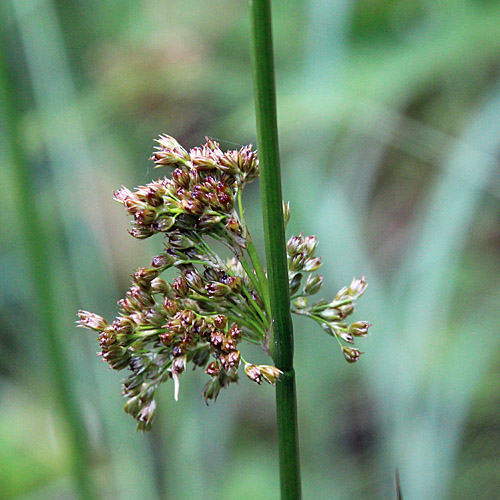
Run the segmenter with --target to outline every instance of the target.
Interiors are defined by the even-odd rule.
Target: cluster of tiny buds
[[[154,181],[133,191],[123,187],[113,194],[133,218],[130,234],[140,240],[161,232],[165,239],[165,251],[153,258],[149,266],[137,269],[133,274],[130,288],[118,303],[120,312],[111,325],[99,315],[79,310],[79,325],[99,332],[100,357],[114,370],[127,369],[129,373],[123,383],[123,395],[128,398],[123,409],[137,420],[139,430],[149,429],[156,413],[155,395],[160,385],[168,380],[173,380],[175,400],[179,392],[179,377],[189,365],[203,369],[209,378],[202,391],[205,401],[216,400],[221,389],[238,380],[238,370],[243,362],[246,376],[258,384],[265,382],[274,386],[282,373],[277,367],[247,363],[242,356],[239,343],[247,341],[260,345],[267,353],[272,324],[266,292],[268,285],[265,271],[256,254],[243,215],[241,192],[247,183],[258,177],[259,165],[256,152],[249,145],[236,150],[223,152],[215,141],[207,138],[205,144],[187,151],[171,136],[161,135],[151,159],[157,167],[167,166],[172,168],[171,176]],[[370,325],[362,320],[349,324],[344,321],[353,312],[356,300],[365,292],[366,281],[354,279],[350,286],[343,288],[331,302],[319,301],[309,306],[308,298],[321,290],[323,278],[315,274],[322,260],[314,255],[318,243],[315,237],[301,234],[287,241],[287,255],[292,312],[310,317],[339,342],[345,359],[350,362],[358,361],[361,351],[343,343],[353,344],[355,337],[367,336]],[[209,243],[215,240],[227,246],[234,257],[224,261]],[[179,274],[169,283],[160,276],[169,268],[176,268]],[[285,226],[290,218],[290,206],[283,204]]]
[[[164,178],[140,187],[133,192],[124,187],[114,193],[115,199],[124,205],[127,211],[133,218],[132,227],[129,231],[132,236],[141,239],[147,238],[156,233],[168,233],[172,231],[190,229],[202,232],[219,232],[225,230],[234,241],[244,246],[244,231],[235,208],[235,199],[239,190],[243,189],[244,185],[257,177],[259,172],[257,155],[250,145],[237,150],[223,152],[215,141],[208,139],[205,145],[192,149],[189,153],[171,136],[163,135],[157,140],[158,146],[151,158],[157,166],[169,166],[174,168],[171,178]]]
[[[337,294],[333,301],[329,302],[322,300],[310,305],[308,297],[316,294],[321,288],[324,279],[319,275],[309,274],[303,284],[304,273],[314,273],[321,265],[321,260],[313,256],[317,245],[317,239],[313,236],[304,237],[302,233],[298,236],[294,236],[288,241],[287,247],[290,295],[293,301],[292,312],[309,317],[317,322],[325,332],[337,339],[344,357],[350,364],[357,361],[362,353],[356,348],[343,345],[340,340],[353,345],[355,337],[363,337],[368,335],[370,324],[365,321],[359,321],[349,324],[344,321],[353,313],[356,301],[365,291],[367,284],[364,277],[360,279],[354,279],[349,287],[342,288]]]
[[[205,400],[216,400],[221,388],[237,381],[241,357],[238,345],[247,333],[235,322],[230,322],[225,314],[216,314],[218,308],[224,310],[238,305],[244,311],[241,295],[242,286],[249,286],[249,280],[243,278],[243,270],[237,259],[230,259],[225,271],[207,267],[202,275],[191,265],[179,265],[178,256],[187,256],[171,249],[153,258],[149,268],[140,268],[133,274],[131,287],[118,303],[121,312],[111,325],[99,315],[86,311],[79,311],[79,325],[99,332],[100,356],[114,370],[129,369],[131,373],[124,382],[123,394],[129,398],[124,407],[125,411],[137,419],[139,429],[149,429],[156,412],[155,394],[159,384],[171,378],[174,382],[174,395],[177,400],[179,389],[179,377],[190,361],[194,367],[202,367],[210,378],[202,392]],[[262,380],[274,385],[280,373],[278,369],[264,365],[249,371],[246,367],[253,366],[245,362],[245,372],[250,379],[260,384]],[[181,274],[169,284],[159,274],[174,265],[181,269]],[[204,310],[195,301],[206,296],[211,310],[206,310],[207,304],[202,302]],[[252,290],[251,300],[262,304],[260,297]]]

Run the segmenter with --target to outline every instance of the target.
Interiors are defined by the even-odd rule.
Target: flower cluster
[[[163,232],[165,247],[163,252],[153,258],[149,266],[136,269],[125,297],[119,301],[119,314],[111,324],[98,315],[79,310],[79,325],[99,332],[100,357],[114,370],[128,369],[129,373],[123,384],[123,394],[128,398],[124,409],[137,420],[139,430],[149,429],[156,413],[155,394],[162,383],[172,378],[176,400],[179,392],[179,377],[189,364],[204,369],[209,378],[203,390],[205,401],[216,400],[221,389],[238,380],[238,369],[243,362],[246,377],[259,384],[263,381],[274,385],[282,372],[274,366],[252,364],[244,360],[240,347],[244,341],[260,345],[267,353],[271,334],[271,322],[267,276],[255,249],[243,215],[242,190],[247,183],[258,177],[259,167],[256,153],[249,145],[237,150],[223,152],[215,141],[208,139],[203,146],[186,151],[173,137],[162,135],[151,158],[157,166],[173,167],[171,175],[131,191],[123,186],[114,196],[133,218],[130,235],[142,239]],[[350,287],[342,289],[332,303],[321,301],[309,307],[307,297],[320,291],[322,277],[310,274],[302,287],[303,273],[314,273],[322,263],[314,255],[317,239],[300,235],[290,239],[287,246],[293,312],[311,317],[336,338],[351,343],[354,336],[367,335],[369,324],[361,322],[348,325],[343,321],[353,310],[356,299],[363,293],[366,286],[364,280],[354,280]],[[225,260],[210,246],[213,240],[223,243],[234,255]],[[342,347],[347,361],[356,361],[360,353],[356,348]],[[169,282],[161,275],[169,269],[177,270],[177,276]],[[288,221],[290,214],[288,205],[284,205],[284,218]]]
[[[302,233],[298,236],[294,236],[287,242],[287,249],[290,295],[292,299],[292,312],[309,317],[318,323],[325,332],[337,339],[345,359],[350,363],[356,362],[362,353],[356,348],[344,345],[341,341],[354,345],[354,338],[368,336],[370,324],[365,321],[358,321],[351,324],[346,323],[346,318],[353,313],[356,301],[365,291],[367,284],[364,277],[360,279],[354,279],[349,287],[342,288],[331,302],[320,300],[310,306],[308,297],[317,293],[321,289],[323,277],[313,274],[322,264],[320,258],[314,257],[314,252],[318,242],[314,236],[303,237]],[[303,285],[304,273],[309,273]]]
[[[189,153],[171,137],[164,135],[157,140],[159,145],[151,158],[157,166],[167,166],[174,167],[171,178],[165,178],[141,187],[134,192],[124,187],[115,193],[115,199],[123,204],[128,212],[134,219],[132,228],[129,232],[136,238],[146,238],[160,232],[171,234],[173,230],[214,233],[220,236],[222,231],[238,244],[244,247],[245,241],[244,230],[235,207],[237,193],[243,189],[244,185],[258,176],[258,162],[256,154],[249,145],[238,150],[222,152],[217,142],[207,139],[205,146],[192,149]]]

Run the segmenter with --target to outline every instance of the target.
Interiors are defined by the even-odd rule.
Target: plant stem
[[[293,365],[293,330],[291,318],[281,187],[275,91],[270,0],[251,0],[252,51],[259,159],[260,165],[260,177],[266,252],[274,345],[271,345],[272,356],[276,365],[283,373],[277,382],[276,393],[281,495],[281,500],[297,500],[301,498],[300,474],[295,381]]]
[[[5,133],[10,146],[10,159],[7,163],[12,169],[13,193],[18,212],[20,232],[28,261],[28,265],[36,298],[47,359],[52,371],[50,385],[54,387],[63,416],[67,424],[71,443],[71,468],[79,498],[83,500],[92,500],[98,498],[93,486],[88,441],[80,409],[71,385],[70,369],[61,339],[61,332],[57,319],[58,314],[55,285],[51,272],[50,245],[43,227],[40,215],[32,205],[36,197],[24,152],[25,148],[19,132],[19,111],[16,105],[18,101],[6,61],[6,51],[3,43],[3,23],[0,23],[0,101]]]

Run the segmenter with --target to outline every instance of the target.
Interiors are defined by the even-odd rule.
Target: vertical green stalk
[[[299,453],[297,423],[295,376],[293,366],[293,331],[290,308],[285,234],[284,230],[277,122],[270,0],[251,0],[252,51],[259,159],[260,165],[260,177],[267,266],[274,341],[271,345],[271,353],[276,366],[283,371],[276,386],[276,395],[280,472],[281,500],[296,500],[301,498]]]
[[[41,325],[44,335],[46,353],[51,369],[51,384],[56,390],[58,401],[68,426],[72,449],[70,455],[72,459],[71,468],[79,498],[83,500],[93,500],[98,498],[92,484],[88,441],[83,420],[71,384],[71,377],[67,377],[70,370],[61,340],[61,334],[57,319],[58,314],[54,279],[51,274],[50,255],[50,244],[45,233],[40,215],[33,206],[33,201],[36,197],[27,162],[23,152],[25,148],[19,130],[19,113],[14,85],[10,76],[5,58],[5,48],[3,44],[3,26],[0,22],[0,99],[4,130],[11,147],[10,160],[6,164],[11,165],[15,203],[18,211],[18,220],[37,302]]]

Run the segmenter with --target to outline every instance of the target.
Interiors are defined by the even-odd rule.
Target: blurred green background
[[[372,335],[359,345],[366,353],[357,365],[345,364],[333,340],[308,321],[296,320],[296,361],[304,499],[396,499],[395,468],[399,470],[405,500],[497,500],[500,496],[500,364],[498,306],[500,298],[500,185],[498,178],[500,139],[500,0],[274,0],[273,7],[284,196],[293,209],[288,235],[302,231],[319,237],[325,283],[323,294],[327,299],[355,276],[366,274],[369,286],[355,317],[373,322]],[[140,242],[130,237],[124,209],[112,200],[112,191],[123,184],[132,188],[159,176],[148,160],[156,135],[168,132],[188,148],[203,143],[205,135],[219,140],[224,149],[255,142],[248,8],[246,0],[95,1],[71,0],[3,0],[0,5],[1,44],[0,87],[0,183],[3,198],[0,272],[0,499],[78,499],[74,485],[89,475],[100,499],[278,499],[274,390],[245,381],[222,392],[217,403],[206,407],[201,396],[203,374],[183,374],[179,402],[174,402],[172,384],[163,387],[156,427],[150,435],[136,433],[134,420],[122,412],[120,376],[99,362],[94,335],[74,327],[77,308],[98,312],[110,321],[135,267],[146,265],[161,245],[160,238]],[[258,248],[263,249],[258,186],[253,184],[245,193],[249,219]]]

